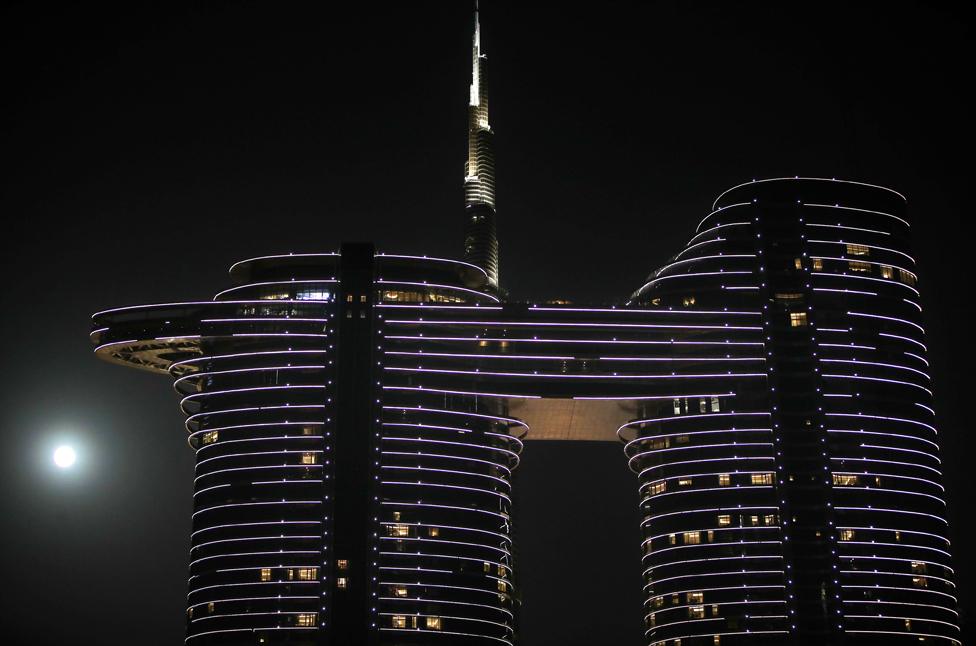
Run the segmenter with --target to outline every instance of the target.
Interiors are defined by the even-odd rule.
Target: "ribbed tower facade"
[[[652,306],[761,310],[760,350],[765,359],[769,390],[753,392],[747,399],[765,412],[750,423],[739,420],[725,433],[687,432],[683,447],[674,447],[675,434],[695,426],[680,403],[627,447],[643,488],[649,644],[763,643],[763,630],[786,630],[803,644],[871,644],[960,643],[931,381],[929,377],[921,307],[904,198],[892,190],[854,182],[795,178],[751,182],[723,192],[684,250],[636,292],[633,301]],[[767,641],[782,643],[773,633]]]
[[[477,2],[474,14],[474,29],[472,41],[472,76],[468,112],[468,156],[465,166],[464,191],[465,206],[464,247],[464,260],[485,269],[489,287],[496,290],[499,285],[499,247],[497,235],[495,189],[495,161],[492,130],[489,123],[487,73],[487,58],[481,51],[481,33]]]

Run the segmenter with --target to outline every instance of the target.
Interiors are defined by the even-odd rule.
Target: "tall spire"
[[[498,244],[496,228],[495,197],[495,176],[493,138],[488,115],[488,96],[486,80],[487,58],[481,51],[481,37],[478,0],[475,0],[474,27],[472,41],[472,80],[470,88],[468,131],[468,157],[465,167],[465,260],[483,268],[487,272],[490,287],[498,289]]]

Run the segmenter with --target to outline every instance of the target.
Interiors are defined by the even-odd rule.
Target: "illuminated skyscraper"
[[[499,247],[497,235],[495,191],[495,163],[492,131],[489,122],[487,81],[487,58],[481,51],[481,34],[479,16],[476,2],[472,43],[472,75],[468,112],[468,158],[465,164],[464,195],[465,200],[464,257],[466,261],[483,268],[487,273],[489,287],[497,290],[499,286]]]
[[[655,646],[960,643],[921,309],[904,199],[889,189],[854,182],[797,178],[754,181],[722,193],[685,248],[618,307],[505,303],[498,288],[493,157],[476,11],[466,180],[466,261],[377,253],[369,244],[344,245],[339,252],[256,257],[231,266],[232,286],[209,301],[127,307],[96,313],[92,335],[99,358],[173,378],[196,462],[187,611],[187,644],[401,645],[406,644],[515,645],[519,604],[512,526],[512,475],[526,440],[536,440],[527,450],[545,450],[544,440],[621,441],[640,490],[646,643]],[[569,599],[599,593],[582,582]]]

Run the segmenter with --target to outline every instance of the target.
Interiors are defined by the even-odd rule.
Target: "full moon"
[[[76,451],[71,447],[66,445],[62,445],[55,450],[53,456],[54,463],[60,468],[65,469],[70,467],[76,462]]]

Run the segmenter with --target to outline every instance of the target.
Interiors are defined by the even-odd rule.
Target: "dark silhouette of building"
[[[230,268],[233,285],[210,301],[119,308],[94,315],[96,354],[108,361],[172,376],[181,403],[196,464],[187,621],[188,644],[515,644],[519,604],[517,570],[512,547],[512,478],[524,440],[622,441],[641,490],[647,642],[654,645],[781,644],[959,643],[932,400],[904,199],[889,189],[851,182],[798,178],[755,181],[724,192],[685,248],[618,307],[504,303],[497,282],[493,167],[476,16],[468,171],[466,261],[378,253],[368,244],[345,244],[338,253],[277,255],[245,260]]]

